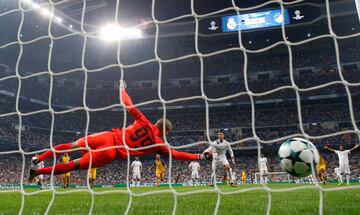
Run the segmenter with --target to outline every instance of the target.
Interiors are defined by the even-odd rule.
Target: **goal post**
[[[356,5],[358,18],[359,18],[359,23],[360,21],[360,0],[354,0]]]

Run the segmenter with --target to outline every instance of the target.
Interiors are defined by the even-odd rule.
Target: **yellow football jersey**
[[[242,171],[241,175],[242,179],[246,179],[246,172],[244,171]]]
[[[91,168],[90,171],[90,178],[96,179],[94,178],[96,178],[96,174],[97,170],[96,168]]]
[[[157,160],[156,158],[155,163],[156,167],[156,171],[165,171],[165,166],[164,168],[163,161],[161,159]]]
[[[68,163],[70,161],[70,157],[68,156],[63,156],[61,160],[62,160],[62,163]]]
[[[320,172],[320,170],[326,170],[326,162],[324,158],[322,158],[324,157],[320,155],[319,163],[318,166],[317,171]]]

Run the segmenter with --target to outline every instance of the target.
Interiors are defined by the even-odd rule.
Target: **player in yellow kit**
[[[242,184],[246,184],[246,179],[247,181],[246,176],[247,178],[246,174],[246,173],[247,172],[243,171],[242,170],[241,177]]]
[[[153,169],[155,166],[156,170],[155,172],[156,174],[156,186],[159,187],[162,180],[164,180],[165,176],[165,172],[166,166],[165,162],[160,159],[160,154],[156,154],[156,157],[154,165],[149,169]]]
[[[320,154],[320,158],[317,170],[318,175],[319,179],[324,183],[322,184],[326,184],[327,180],[326,175],[326,163],[324,158]]]
[[[61,174],[61,176],[64,188],[65,189],[70,187],[70,174],[72,173],[68,172],[67,173]],[[59,160],[58,163],[68,163],[70,162],[70,158],[66,152]]]
[[[93,185],[96,179],[96,177],[97,169],[95,168],[91,168],[90,170],[89,181],[90,187],[93,188]]]

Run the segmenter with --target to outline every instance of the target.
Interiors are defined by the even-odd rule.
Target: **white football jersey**
[[[260,168],[263,169],[267,169],[267,162],[268,162],[266,157],[261,158],[260,156],[259,160]]]
[[[136,160],[132,162],[131,167],[133,168],[133,172],[140,172],[140,171],[142,167],[142,165],[141,161],[136,161]]]
[[[198,172],[200,168],[200,164],[198,162],[194,161],[193,161],[189,164],[189,168],[194,172]]]
[[[349,162],[348,155],[350,152],[350,150],[346,150],[342,151],[336,150],[335,152],[338,156],[339,160],[339,164],[348,164]]]
[[[221,143],[219,139],[213,142],[213,146],[211,146],[203,152],[206,152],[213,151],[213,157],[226,157],[226,152],[229,151],[231,157],[235,157],[234,156],[230,143],[224,139]]]

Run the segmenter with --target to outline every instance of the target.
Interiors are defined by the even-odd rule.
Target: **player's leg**
[[[161,172],[158,170],[156,170],[156,183],[155,183],[158,188],[160,186],[160,182]]]
[[[94,180],[95,179],[91,176],[89,179],[89,183],[91,190],[93,188]]]
[[[141,183],[141,175],[139,171],[138,176],[138,187],[140,187]]]
[[[268,168],[264,169],[264,180],[265,184],[268,184],[268,179],[269,173],[267,169]]]
[[[259,175],[260,179],[260,184],[263,184],[264,182],[264,173],[263,169],[260,169]]]
[[[63,188],[66,188],[66,178],[65,174],[61,174],[61,179],[63,186]]]
[[[345,164],[344,167],[345,165],[344,169],[345,167],[345,172],[347,183],[347,185],[350,185],[350,172],[351,174],[349,164]]]
[[[194,181],[194,185],[197,186],[198,184],[199,177],[199,173],[197,172],[195,172]]]
[[[222,160],[221,161],[223,166],[224,166],[227,173],[227,178],[230,182],[230,185],[233,187],[237,185],[234,184],[234,180],[233,182],[231,175],[232,177],[232,169],[227,159],[226,158],[222,158]]]
[[[99,133],[98,133],[87,136],[87,140],[85,137],[81,138],[76,141],[72,143],[61,144],[54,147],[55,150],[60,150],[58,151],[64,150],[68,150],[80,148],[85,148],[86,146],[86,139],[88,145],[91,149],[95,149],[101,147],[101,146],[109,141],[114,141],[112,132],[101,132]],[[52,150],[49,150],[39,156],[33,163],[35,164],[44,160],[52,158],[54,154]],[[57,151],[56,156],[58,156],[65,153],[66,152],[58,152]],[[73,151],[68,151],[68,153],[74,152],[78,150],[71,150]],[[82,150],[84,154],[85,152],[86,154],[87,150]]]
[[[67,183],[67,188],[70,188],[70,178],[71,174],[69,171],[66,175]]]
[[[192,170],[190,180],[190,185],[194,185],[194,182],[195,178],[194,180],[195,174],[194,170],[193,172]]]
[[[216,159],[213,159],[212,164],[212,173],[210,179],[209,187],[213,187],[216,182],[215,172],[216,170],[217,163]]]
[[[345,166],[342,164],[340,164],[339,166],[340,178],[339,176],[340,180],[339,186],[340,185],[344,184],[343,183],[343,176],[345,173]]]
[[[134,180],[134,186],[137,187],[138,185],[138,181],[139,181],[137,173],[136,176]]]
[[[40,168],[35,170],[30,170],[30,174],[29,179],[30,183],[37,175],[43,174],[47,174],[47,175],[51,174],[51,173],[54,167],[54,175],[67,173],[73,171],[73,170],[86,169],[90,168],[90,161],[92,161],[91,163],[91,167],[100,167],[113,162],[116,158],[116,151],[114,148],[110,148],[103,151],[101,146],[100,148],[96,149],[100,151],[93,152],[91,151],[84,154],[81,158],[65,163],[56,164],[55,167],[52,166],[44,168]],[[106,145],[104,145],[104,147],[109,147]]]
[[[40,175],[36,178],[38,178],[38,184],[40,187],[41,190],[42,188],[43,175]]]

